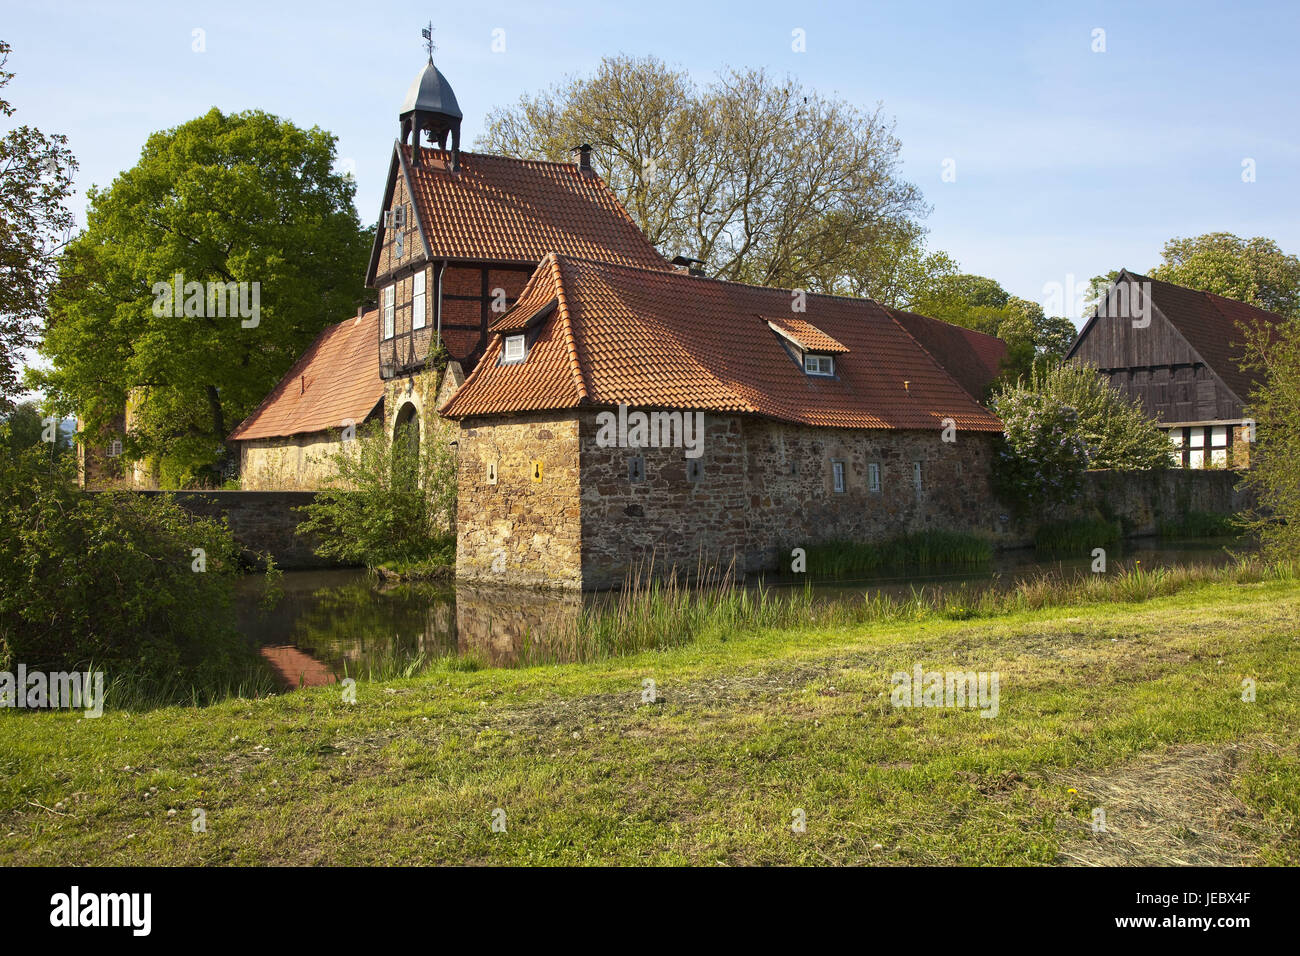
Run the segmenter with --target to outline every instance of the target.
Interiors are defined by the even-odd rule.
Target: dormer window
[[[507,363],[522,362],[526,356],[526,338],[524,334],[505,336],[503,362]]]
[[[834,357],[831,355],[811,353],[804,353],[804,370],[809,375],[834,377]]]

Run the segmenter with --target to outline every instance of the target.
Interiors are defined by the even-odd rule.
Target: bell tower
[[[401,127],[401,142],[412,146],[413,161],[418,165],[421,161],[421,132],[427,133],[431,141],[441,149],[446,149],[449,136],[451,141],[451,171],[457,171],[459,167],[459,147],[461,123],[463,116],[449,83],[433,63],[434,42],[432,38],[433,30],[431,22],[422,32],[426,45],[428,62],[409,87],[399,115]]]

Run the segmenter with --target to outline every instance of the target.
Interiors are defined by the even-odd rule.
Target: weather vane
[[[430,62],[432,62],[432,55],[436,47],[433,40],[433,29],[431,20],[425,29],[424,27],[421,32],[423,37]]]

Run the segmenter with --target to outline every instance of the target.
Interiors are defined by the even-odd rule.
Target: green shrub
[[[301,509],[308,517],[299,527],[299,534],[314,534],[320,542],[316,549],[319,555],[376,567],[390,562],[425,567],[436,562],[453,563],[456,496],[456,460],[445,440],[437,434],[418,444],[402,434],[390,442],[379,421],[371,421],[358,430],[356,437],[325,457],[333,472],[313,502]]]
[[[81,492],[75,485],[70,461],[52,464],[40,448],[16,454],[0,454],[0,670],[12,671],[19,662],[31,669],[53,670],[104,669],[108,681],[128,680],[136,686],[185,688],[189,699],[206,687],[229,686],[233,678],[259,666],[256,654],[236,630],[233,597],[239,550],[225,523],[190,516],[168,496]],[[205,570],[199,573],[195,549],[202,549]]]

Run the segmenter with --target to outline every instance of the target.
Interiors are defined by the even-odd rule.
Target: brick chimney
[[[591,162],[591,154],[592,148],[590,144],[585,143],[573,148],[570,152],[576,152],[579,154],[578,165],[579,171],[585,174],[589,174],[593,173]]]

